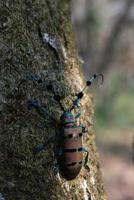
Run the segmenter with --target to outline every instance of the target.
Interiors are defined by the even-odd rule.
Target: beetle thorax
[[[61,117],[61,124],[68,125],[74,124],[75,123],[75,119],[72,113],[70,112],[72,111],[67,111],[63,113]]]

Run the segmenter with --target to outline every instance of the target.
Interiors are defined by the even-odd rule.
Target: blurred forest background
[[[90,89],[94,95],[95,111],[95,126],[97,134],[97,144],[100,154],[100,160],[105,188],[108,194],[110,200],[134,200],[134,0],[72,0],[72,20],[76,37],[76,41],[78,53],[84,62],[84,71],[86,78],[87,78],[94,73],[103,72],[105,80],[103,85],[100,89],[97,82]]]

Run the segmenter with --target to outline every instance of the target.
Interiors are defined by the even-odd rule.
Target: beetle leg
[[[63,153],[63,149],[61,147],[58,152],[58,157],[60,157]]]
[[[62,111],[65,112],[65,110],[61,102],[61,97],[60,96],[55,94],[54,96],[54,100],[58,102],[60,106]]]
[[[57,174],[59,171],[59,164],[57,163],[55,163],[53,167],[54,175],[58,175]]]
[[[44,117],[49,116],[49,118],[55,123],[53,124],[58,124],[58,121],[51,115],[50,114],[48,110],[47,111],[43,104],[39,101],[35,99],[33,100],[29,100],[28,103],[28,109],[35,108],[39,113],[40,114],[44,116],[42,117],[46,116]]]
[[[86,155],[84,163],[84,165],[85,167],[88,161],[88,158],[89,154],[88,150],[83,147],[82,148],[82,152],[86,152],[87,155]]]
[[[82,133],[87,133],[88,131],[87,127],[86,126],[82,124],[83,125],[77,126],[81,128],[81,133],[84,134]]]
[[[87,127],[85,125],[81,125],[82,131],[82,133],[87,133],[88,131]]]
[[[48,140],[46,143],[37,145],[33,150],[33,154],[35,155],[40,152],[44,150],[46,150],[47,145],[48,145],[57,139],[55,138],[57,137],[53,136],[49,139]]]
[[[85,156],[84,166],[86,166],[87,165],[89,153],[87,149],[83,147],[81,147],[80,150],[82,152],[86,152],[86,158]]]
[[[37,81],[39,83],[43,82],[41,78],[41,77],[36,74],[34,74],[29,72],[25,74],[24,79],[25,80]]]
[[[79,111],[75,117],[75,119],[78,119],[81,115],[81,111]]]
[[[45,84],[46,81],[42,80],[40,76],[36,74],[29,73],[28,72],[25,76],[24,80],[28,80],[35,81],[40,84],[42,84],[43,88],[45,87],[47,89],[54,93],[54,100],[56,100],[59,104],[63,112],[65,111],[63,106],[62,105],[61,101],[61,97],[55,93],[55,92],[52,85],[50,84]]]
[[[40,144],[38,145],[33,149],[33,153],[34,155],[40,152],[45,149],[45,145],[44,144]]]

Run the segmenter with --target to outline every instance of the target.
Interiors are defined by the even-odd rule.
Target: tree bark
[[[50,137],[55,135],[56,130],[53,126],[49,115],[51,115],[59,121],[62,112],[58,104],[53,98],[54,94],[45,87],[45,83],[53,85],[55,93],[59,94],[62,98],[62,104],[66,109],[70,107],[76,95],[85,85],[85,81],[82,74],[81,65],[75,49],[74,39],[70,19],[70,0],[20,0],[16,1],[8,0],[0,0],[0,44],[1,48],[0,53],[0,88],[1,92],[0,97],[0,155],[0,192],[4,199],[9,200],[38,200],[42,199],[47,200],[85,200],[89,199],[94,200],[103,200],[107,199],[104,190],[100,173],[98,155],[95,144],[95,132],[93,126],[93,106],[92,95],[86,93],[81,102],[81,108],[85,112],[80,121],[85,123],[88,128],[88,134],[83,139],[83,145],[88,147],[89,153],[88,167],[85,170],[84,166],[77,178],[71,181],[67,181],[60,176],[60,174],[54,175],[53,168],[55,160],[54,153],[57,145],[55,141],[49,146],[47,150],[40,153],[35,157],[33,155],[33,149],[36,145],[46,142]],[[35,99],[38,100],[44,104],[47,114],[43,116],[39,114],[33,109],[29,110],[27,101]],[[37,74],[44,82],[32,80],[31,76]]]

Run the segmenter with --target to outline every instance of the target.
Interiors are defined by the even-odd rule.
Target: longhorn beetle
[[[56,157],[57,163],[56,167],[57,166],[61,175],[67,180],[70,180],[75,178],[79,173],[83,165],[85,166],[88,160],[88,152],[82,145],[82,135],[87,132],[88,132],[85,126],[81,125],[77,125],[77,119],[81,116],[80,109],[76,115],[75,116],[72,112],[75,108],[79,109],[79,105],[80,101],[83,97],[86,87],[91,85],[93,81],[94,80],[99,76],[101,76],[103,83],[103,75],[101,74],[95,74],[86,82],[86,86],[76,95],[76,99],[73,101],[72,105],[69,109],[65,110],[62,105],[61,100],[59,95],[54,94],[54,98],[59,104],[63,112],[63,113],[60,118],[58,132],[59,130],[58,138],[59,148],[57,158]],[[44,106],[37,100],[31,100],[29,101],[28,102],[28,108],[35,108],[40,111],[46,115],[46,114],[52,119],[55,124],[56,120],[51,116],[50,115]],[[55,140],[55,138],[51,139],[49,139],[45,144],[41,144],[34,148],[33,150],[34,154],[38,153],[43,150],[45,150],[46,146],[51,142]],[[30,81],[31,80],[35,80],[39,83],[44,83],[41,79],[36,76],[31,75]],[[52,85],[47,85],[47,88],[51,90],[52,92]],[[84,162],[83,159],[83,154],[85,151],[86,155]]]

